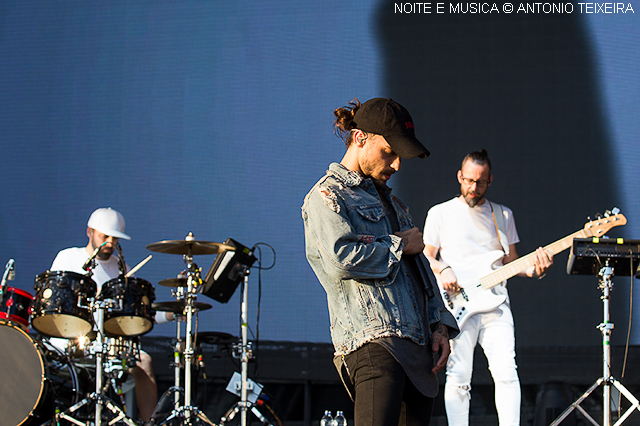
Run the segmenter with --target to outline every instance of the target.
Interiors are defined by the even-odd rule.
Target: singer
[[[392,194],[387,182],[400,168],[401,158],[427,157],[430,153],[415,136],[413,120],[406,109],[391,99],[375,98],[361,104],[356,100],[346,107],[335,109],[335,128],[347,145],[346,152],[340,163],[332,163],[326,173],[306,196],[302,208],[305,231],[306,257],[327,294],[336,367],[355,404],[355,426],[429,425],[434,399],[438,391],[436,372],[444,367],[449,354],[449,337],[454,337],[458,331],[455,320],[445,308],[439,292],[432,291],[435,281],[426,260],[420,256],[424,247],[420,230],[415,226],[406,206]]]
[[[84,274],[91,267],[93,274],[92,278],[96,283],[99,291],[104,283],[125,273],[129,269],[126,263],[120,261],[121,256],[114,255],[120,239],[131,240],[125,232],[125,220],[121,213],[109,207],[96,209],[91,215],[87,224],[86,234],[89,240],[85,247],[75,247],[64,249],[57,254],[50,269],[52,271],[69,271]],[[153,413],[157,402],[157,388],[151,358],[146,352],[140,351],[140,360],[130,372],[135,381],[135,389],[136,399],[141,420],[148,421]],[[159,323],[166,322],[171,319],[165,316],[165,312],[158,312],[155,319]],[[61,339],[50,339],[54,345],[58,346]]]

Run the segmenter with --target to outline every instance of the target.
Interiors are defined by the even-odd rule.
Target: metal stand
[[[186,293],[183,287],[179,288],[177,295],[185,301],[183,312],[183,317],[186,321],[185,346],[183,353],[184,357],[184,388],[180,387],[181,379],[180,364],[181,342],[181,326],[182,318],[176,319],[177,335],[174,355],[175,385],[167,390],[160,400],[148,425],[155,425],[155,416],[171,393],[175,393],[175,404],[172,412],[160,425],[171,423],[175,419],[183,419],[182,425],[192,425],[196,418],[209,425],[215,426],[200,409],[192,405],[192,374],[191,367],[194,359],[193,314],[197,311],[194,305],[197,297],[197,291],[200,281],[198,266],[194,264],[192,254],[188,253],[184,257],[187,264],[187,282]],[[184,400],[181,406],[180,393],[184,394]]]
[[[554,426],[559,424],[572,412],[577,408],[594,426],[600,426],[580,405],[595,389],[602,385],[603,387],[603,421],[602,426],[611,426],[611,387],[612,385],[625,396],[632,405],[625,412],[614,425],[615,426],[622,424],[636,408],[640,412],[640,403],[619,381],[612,377],[610,372],[611,366],[611,358],[610,341],[611,331],[614,327],[614,324],[609,322],[610,316],[609,314],[610,292],[613,286],[611,278],[614,274],[613,268],[609,266],[609,260],[607,259],[605,266],[601,268],[598,275],[600,278],[600,287],[603,292],[603,296],[601,298],[603,302],[603,321],[597,328],[601,331],[603,339],[603,376],[598,379],[588,390],[553,421],[550,426]]]
[[[98,329],[98,337],[100,344],[96,354],[96,376],[95,391],[81,401],[71,407],[63,412],[57,413],[52,421],[44,424],[52,424],[50,423],[62,419],[79,426],[84,426],[88,424],[77,419],[71,416],[81,408],[87,405],[95,404],[94,421],[92,426],[102,426],[103,407],[107,408],[113,416],[107,424],[112,425],[117,422],[121,422],[129,426],[137,426],[137,423],[130,419],[123,410],[110,399],[104,395],[103,379],[104,375],[103,354],[106,353],[106,345],[103,332],[104,318],[104,313],[109,302],[105,301],[98,301],[97,295],[91,310],[95,312],[94,318]]]
[[[220,420],[221,426],[231,420],[240,412],[240,426],[247,426],[247,411],[249,410],[263,423],[269,425],[268,420],[258,411],[253,402],[249,401],[248,395],[250,390],[249,386],[253,387],[253,382],[248,379],[248,366],[249,360],[253,358],[252,346],[248,339],[248,278],[250,271],[246,268],[244,274],[243,291],[243,295],[241,307],[241,333],[242,339],[241,344],[237,348],[237,352],[241,362],[240,400],[230,408]]]

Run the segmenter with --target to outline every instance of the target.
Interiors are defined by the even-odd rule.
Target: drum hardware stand
[[[174,352],[174,386],[176,390],[180,389],[181,379],[181,364],[182,342],[182,338],[181,333],[182,323],[185,319],[182,314],[177,314],[175,319],[176,325],[176,336]],[[180,392],[175,392],[175,410],[179,410],[180,404]],[[184,296],[184,287],[178,287],[177,292],[177,300],[181,300]]]
[[[99,349],[96,353],[96,376],[95,391],[84,399],[63,412],[57,413],[51,421],[62,419],[66,420],[78,426],[85,426],[89,423],[83,423],[69,415],[72,414],[82,407],[91,403],[95,404],[95,414],[93,426],[101,426],[102,422],[102,410],[104,405],[115,417],[107,424],[112,425],[119,421],[123,422],[129,426],[138,426],[135,422],[129,418],[123,410],[107,397],[104,395],[103,382],[104,370],[103,359],[103,355],[106,351],[106,344],[104,334],[104,314],[109,303],[108,301],[100,300],[100,295],[96,294],[95,299],[92,304],[92,311],[96,312],[94,320],[97,318],[96,324],[98,328],[98,338],[100,341]],[[88,271],[88,276],[92,275],[92,271],[95,266],[95,255],[91,261],[91,266]]]
[[[103,329],[103,317],[107,301],[94,301],[94,307],[97,312],[98,337],[100,341],[99,349],[96,353],[96,382],[95,391],[81,401],[71,407],[63,412],[57,413],[52,421],[63,419],[79,426],[85,426],[88,424],[80,421],[70,416],[82,407],[91,403],[95,404],[95,414],[93,426],[101,426],[102,422],[102,414],[104,405],[115,417],[107,424],[112,425],[118,422],[122,422],[129,426],[138,426],[135,422],[129,418],[123,410],[107,397],[104,394],[103,378],[104,374],[103,355],[106,351]]]
[[[603,387],[603,426],[611,426],[611,387],[612,385],[632,403],[632,404],[618,420],[613,426],[621,425],[631,414],[636,409],[640,412],[640,401],[617,380],[611,376],[611,354],[610,341],[611,331],[614,327],[614,324],[609,322],[610,317],[609,313],[610,293],[613,286],[611,278],[614,274],[614,268],[608,265],[611,260],[607,259],[604,267],[601,268],[598,274],[600,278],[600,283],[599,288],[604,292],[601,298],[603,302],[603,321],[597,328],[601,331],[603,339],[603,376],[599,378],[591,387],[552,422],[550,426],[554,426],[560,424],[573,410],[578,409],[594,426],[600,426],[580,405],[595,389],[602,385]]]
[[[193,315],[195,311],[194,303],[197,296],[197,292],[198,288],[201,284],[198,267],[194,262],[190,250],[188,254],[184,255],[184,259],[187,264],[187,280],[186,295],[184,292],[183,287],[178,289],[178,295],[182,295],[186,303],[183,311],[186,322],[185,347],[183,352],[184,356],[184,371],[185,377],[184,384],[184,388],[180,388],[180,358],[181,340],[180,333],[181,321],[177,320],[177,332],[176,347],[174,352],[175,386],[169,388],[161,398],[148,424],[152,425],[155,424],[155,415],[170,393],[175,393],[175,406],[173,412],[159,425],[164,425],[179,417],[183,418],[186,425],[191,425],[194,416],[208,425],[215,426],[207,417],[203,412],[196,407],[191,405],[192,377],[191,365],[194,357],[193,322]],[[180,393],[184,393],[184,405],[180,407]]]
[[[254,382],[248,379],[248,364],[250,359],[253,359],[253,352],[251,342],[248,342],[248,277],[250,273],[250,269],[245,267],[242,293],[243,293],[241,311],[241,329],[242,341],[240,345],[234,345],[234,357],[239,357],[241,361],[240,400],[229,409],[219,422],[223,425],[234,418],[237,413],[240,412],[240,426],[247,426],[247,411],[250,410],[259,420],[265,424],[269,424],[268,420],[256,409],[254,403],[249,401],[248,395],[250,390],[254,391]]]

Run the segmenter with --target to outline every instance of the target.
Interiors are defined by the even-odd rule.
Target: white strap
[[[496,227],[497,233],[499,237],[500,242],[506,255],[509,255],[510,251],[509,248],[508,241],[505,230],[505,224],[503,210],[501,205],[496,203],[489,201],[491,207],[492,213]]]

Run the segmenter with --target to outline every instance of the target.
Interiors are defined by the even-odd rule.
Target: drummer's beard
[[[112,255],[114,250],[114,246],[109,244],[107,244],[101,248],[98,253],[96,257],[101,260],[104,261],[108,260],[111,256]]]
[[[113,248],[114,247],[107,245],[103,247],[102,247],[98,253],[97,258],[101,260],[109,260],[109,259],[113,253]]]

